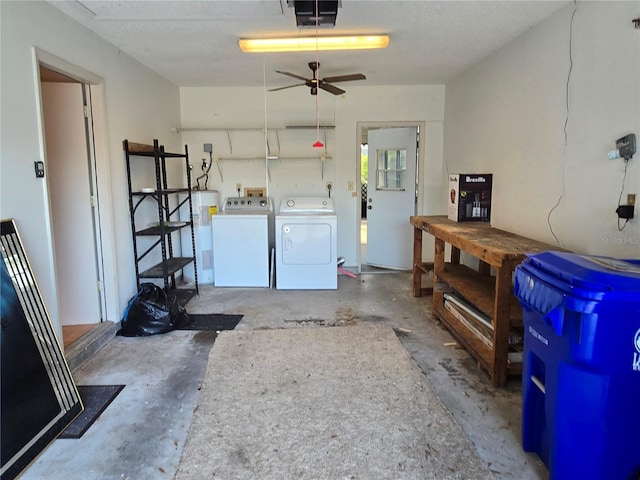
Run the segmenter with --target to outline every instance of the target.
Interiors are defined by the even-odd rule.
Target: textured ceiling
[[[307,63],[316,60],[316,52],[265,54],[245,54],[238,48],[238,39],[265,36],[315,35],[315,28],[297,29],[294,12],[285,0],[133,1],[82,1],[54,1],[50,3],[150,68],[179,86],[263,86],[276,87],[299,83],[294,79],[278,74],[274,70],[283,70],[306,76],[311,75]],[[383,50],[340,52],[319,52],[320,77],[362,72],[368,79],[358,85],[442,84],[481,60],[569,2],[565,1],[493,1],[489,0],[467,1],[379,1],[342,0],[335,27],[319,29],[319,35],[360,34],[390,34],[390,46]]]

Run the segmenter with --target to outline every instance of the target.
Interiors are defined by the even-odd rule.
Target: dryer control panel
[[[279,213],[305,214],[312,213],[335,213],[335,207],[333,199],[325,197],[284,197],[281,202]]]

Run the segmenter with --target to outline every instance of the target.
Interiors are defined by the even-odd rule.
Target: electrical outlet
[[[326,187],[327,191],[332,191],[333,189],[333,182],[331,181],[327,181],[326,183]]]
[[[236,191],[241,192],[242,190],[242,184],[240,183],[236,183]]]
[[[636,203],[636,194],[628,194],[627,197],[627,204],[630,205],[635,205]]]

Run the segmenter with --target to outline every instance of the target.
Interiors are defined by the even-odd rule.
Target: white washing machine
[[[337,289],[337,219],[333,199],[324,197],[289,197],[283,199],[275,219],[276,288],[297,290],[312,289]]]
[[[214,273],[214,286],[219,287],[270,287],[270,253],[272,249],[273,211],[270,199],[263,197],[229,197],[224,201],[221,212],[212,216],[211,221],[213,241]]]

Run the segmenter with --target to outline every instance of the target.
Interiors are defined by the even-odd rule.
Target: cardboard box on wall
[[[449,186],[448,219],[459,222],[468,221],[490,221],[492,188],[492,174],[449,174]]]

